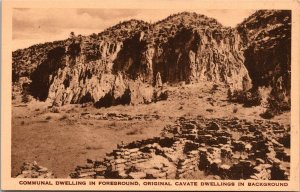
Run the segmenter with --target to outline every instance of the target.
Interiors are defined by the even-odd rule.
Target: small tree
[[[74,32],[70,32],[70,38],[73,39],[75,38],[75,33]]]

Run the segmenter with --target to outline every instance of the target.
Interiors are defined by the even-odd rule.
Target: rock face
[[[133,20],[110,29],[119,39],[111,40],[111,32],[105,31],[98,35],[94,34],[88,37],[81,36],[70,38],[64,42],[64,47],[58,46],[50,50],[47,57],[30,75],[32,82],[29,88],[29,92],[38,99],[43,101],[48,100],[53,101],[53,105],[62,105],[70,103],[77,103],[94,102],[96,107],[105,107],[118,104],[129,104],[146,103],[152,101],[153,89],[151,86],[142,83],[140,79],[130,79],[126,74],[121,71],[113,71],[113,63],[121,49],[124,43],[117,41],[126,38],[130,38],[128,32],[123,28],[128,25],[132,27],[132,31],[138,31],[139,27],[143,26],[143,22]],[[124,29],[120,33],[119,28]],[[137,28],[133,28],[136,24]]]
[[[244,53],[245,59],[245,65],[249,72],[254,87],[264,86],[272,88],[271,95],[278,100],[285,101],[290,101],[291,77],[291,11],[285,10],[261,10],[256,12],[251,16],[242,22],[237,28],[240,33],[244,43],[245,49]]]
[[[26,77],[28,78],[33,71],[35,71],[36,67],[42,63],[43,61],[47,59],[47,55],[50,50],[56,47],[65,45],[63,41],[56,41],[54,42],[41,44],[37,44],[25,49],[21,49],[17,50],[12,53],[12,58],[13,62],[12,67],[12,80],[14,83],[20,81],[18,80],[22,77]]]
[[[246,53],[242,52],[246,41],[252,42],[255,36],[250,35],[251,27],[246,24],[252,22],[251,17],[245,21],[236,29],[224,27],[214,19],[194,13],[183,12],[178,14],[172,15],[165,19],[153,24],[149,24],[142,21],[132,20],[119,24],[106,30],[101,33],[88,36],[73,36],[66,40],[34,46],[26,49],[15,51],[13,55],[13,82],[17,83],[21,77],[29,77],[31,81],[28,92],[34,97],[42,101],[49,100],[56,105],[62,105],[70,103],[79,103],[92,102],[98,107],[122,104],[135,104],[152,102],[157,95],[157,88],[166,83],[171,84],[181,82],[191,83],[205,81],[212,81],[218,83],[224,83],[236,90],[249,90],[252,86],[252,76],[255,85],[258,85],[258,69],[249,67],[251,62],[250,58],[262,58],[257,56],[262,53],[256,51],[255,45],[247,44]],[[278,84],[288,85],[286,77],[276,77],[270,85],[279,88]],[[283,70],[282,62],[275,62]],[[257,59],[254,66],[258,66],[261,60]],[[270,59],[276,53],[270,51]],[[278,48],[283,45],[277,45],[277,41],[273,40]],[[266,23],[270,22],[266,18]],[[262,25],[259,29],[264,28]]]

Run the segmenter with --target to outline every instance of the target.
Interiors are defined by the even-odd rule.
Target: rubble
[[[146,114],[141,114],[133,115],[118,113],[98,113],[94,114],[86,113],[82,113],[81,116],[81,118],[88,119],[105,120],[116,121],[121,121],[136,120],[149,121],[156,120],[162,118],[162,117],[158,115]]]
[[[193,119],[187,119],[182,117],[177,120],[175,125],[166,127],[163,131],[162,135],[169,135],[162,137],[155,137],[151,139],[141,140],[126,144],[117,145],[117,149],[108,154],[103,160],[88,160],[86,165],[77,167],[74,172],[70,174],[70,178],[97,178],[142,179],[175,179],[188,178],[196,172],[203,172],[207,175],[211,175],[215,178],[224,179],[257,179],[261,180],[276,179],[287,180],[289,177],[289,167],[285,162],[289,162],[290,155],[281,142],[283,136],[277,134],[277,129],[289,136],[289,129],[276,123],[264,121],[251,122],[246,120],[232,119],[227,118],[223,119],[207,119],[200,117]],[[275,129],[276,134],[263,134],[267,132],[272,133]],[[253,130],[254,125],[257,129]]]
[[[35,161],[31,163],[24,163],[22,167],[21,168],[21,173],[17,175],[16,179],[17,178],[43,178],[48,179],[55,178],[54,174],[45,167],[38,165],[36,161]]]

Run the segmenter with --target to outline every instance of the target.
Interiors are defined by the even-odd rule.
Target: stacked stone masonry
[[[290,145],[290,128],[273,122],[260,120],[249,121],[235,118],[231,119],[207,119],[200,117],[191,120],[182,117],[177,120],[175,125],[170,126],[166,126],[162,133],[162,137],[157,137],[145,140],[137,141],[127,144],[123,144],[118,145],[117,149],[108,154],[103,160],[88,160],[86,165],[77,167],[74,172],[70,174],[70,178],[112,178],[135,179],[169,179],[192,178],[194,173],[201,172],[208,176],[214,176],[215,179],[230,179],[285,180],[289,179],[290,159],[289,149]]]
[[[45,167],[38,165],[36,161],[35,161],[31,163],[24,163],[22,167],[21,166],[21,171],[17,178],[35,178],[46,179],[55,178],[52,172],[50,171]]]
[[[91,114],[87,112],[85,113],[81,113],[81,115],[80,117],[84,119],[91,119],[102,120],[119,121],[125,121],[138,120],[149,121],[156,120],[161,118],[162,117],[158,115],[144,114],[131,115],[119,113],[101,113]]]

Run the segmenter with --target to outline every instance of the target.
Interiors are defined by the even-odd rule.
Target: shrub
[[[217,88],[220,87],[216,84],[215,83],[210,91],[210,94],[213,94],[220,89]]]
[[[228,93],[229,101],[234,102],[236,102],[244,105],[244,107],[248,107],[257,106],[261,104],[262,98],[257,89],[253,90],[246,91],[240,90],[235,90],[232,94],[229,90]]]
[[[169,96],[169,92],[166,90],[162,91],[155,91],[154,94],[154,99],[155,103],[157,101],[167,100]]]
[[[261,117],[265,119],[270,119],[274,117],[275,115],[274,111],[273,111],[269,109],[267,109],[264,113],[260,114]]]
[[[31,96],[27,94],[23,94],[22,97],[22,102],[27,103],[31,101],[32,99],[32,97]]]
[[[168,96],[169,96],[168,91],[165,91],[161,93],[159,98],[161,99],[159,100],[167,100]]]
[[[291,110],[290,109],[290,102],[285,101],[281,99],[275,97],[271,95],[270,96],[268,99],[268,108],[279,114],[285,111]]]
[[[46,120],[50,120],[52,117],[51,116],[47,116],[46,119]]]
[[[68,118],[68,116],[66,114],[62,116],[59,120],[64,120]]]
[[[268,107],[266,111],[264,113],[260,114],[261,117],[266,119],[270,119],[277,115],[281,114],[286,111],[289,111],[290,109],[290,102],[285,101],[282,99],[280,99],[277,97],[270,95],[268,99],[267,98],[268,103]]]

